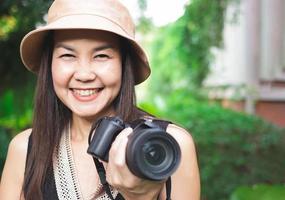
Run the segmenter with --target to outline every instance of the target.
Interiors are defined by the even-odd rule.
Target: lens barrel
[[[126,152],[126,156],[127,164],[131,172],[140,177],[146,179],[158,181],[166,179],[171,176],[178,166],[181,158],[181,154],[179,146],[175,139],[170,135],[161,129],[157,128],[152,128],[150,129],[145,129],[135,130],[134,133],[129,136],[129,139]]]

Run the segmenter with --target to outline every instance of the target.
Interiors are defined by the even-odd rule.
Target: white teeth
[[[78,95],[83,96],[90,96],[96,93],[96,90],[89,90],[91,89],[85,90],[73,89],[73,92]]]

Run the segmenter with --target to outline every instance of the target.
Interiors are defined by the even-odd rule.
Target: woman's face
[[[114,110],[112,103],[118,94],[121,86],[122,63],[120,51],[120,45],[119,38],[113,34],[107,32],[90,30],[62,30],[54,32],[54,46],[52,60],[52,74],[54,89],[59,99],[72,111],[74,115],[81,117],[95,118],[104,115],[112,114]]]

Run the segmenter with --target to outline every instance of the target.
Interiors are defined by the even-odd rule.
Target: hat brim
[[[142,82],[147,79],[150,74],[150,69],[147,57],[142,47],[130,36],[116,23],[106,18],[95,15],[88,14],[84,15],[70,15],[64,16],[53,22],[45,26],[39,28],[28,33],[23,39],[20,46],[20,52],[22,61],[26,68],[33,72],[37,73],[40,65],[40,61],[44,39],[48,31],[54,30],[77,29],[82,29],[99,30],[111,32],[120,36],[128,40],[133,51],[135,58],[132,58],[134,66],[134,72],[135,84],[138,84]]]

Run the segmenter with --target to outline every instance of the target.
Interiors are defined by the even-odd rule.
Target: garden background
[[[136,23],[140,40],[149,53],[152,70],[151,78],[145,83],[137,87],[138,102],[140,107],[155,115],[175,122],[186,128],[193,136],[196,144],[201,176],[202,194],[202,200],[256,200],[278,200],[285,199],[285,190],[284,186],[285,176],[285,130],[257,116],[224,108],[219,101],[209,97],[209,88],[204,85],[205,80],[210,72],[210,67],[213,60],[212,48],[223,48],[223,31],[226,11],[229,5],[238,7],[239,0],[193,0],[185,5],[183,15],[175,21],[166,25],[158,27],[153,24],[152,19],[145,15],[148,4],[146,0],[138,0],[139,17]],[[0,4],[0,95],[0,173],[4,164],[9,142],[14,135],[26,128],[31,127],[33,111],[33,100],[36,77],[25,69],[20,60],[19,51],[19,45],[22,38],[27,32],[44,22],[44,16],[51,1],[43,0],[2,0]],[[237,8],[236,15],[240,14]]]

